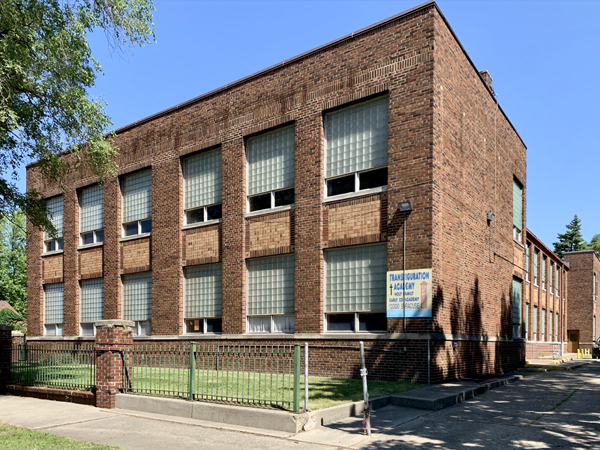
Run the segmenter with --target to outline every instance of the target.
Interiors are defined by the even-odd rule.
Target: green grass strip
[[[0,423],[0,447],[4,450],[28,450],[32,449],[45,450],[99,450],[120,449],[120,447],[109,446],[74,440],[69,438],[9,425]]]

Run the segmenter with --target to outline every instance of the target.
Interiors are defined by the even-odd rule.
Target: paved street
[[[498,449],[514,448],[531,449],[561,448],[578,449],[600,448],[600,362],[594,362],[573,371],[554,371],[526,376],[522,381],[495,389],[462,404],[436,412],[389,406],[377,412],[372,422],[377,432],[370,438],[363,436],[360,419],[351,418],[332,426],[293,436],[285,433],[222,425],[194,420],[119,410],[107,411],[85,406],[14,397],[0,397],[0,421],[84,440],[121,446],[129,450],[218,448],[223,449],[245,448],[250,449],[329,449],[333,448],[388,449],[418,448],[423,449],[456,449],[475,448]]]

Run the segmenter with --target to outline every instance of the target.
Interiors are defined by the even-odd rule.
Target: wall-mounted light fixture
[[[399,212],[405,213],[406,212],[411,212],[413,208],[412,209],[412,204],[410,200],[405,200],[407,201],[400,202],[399,207]]]
[[[495,218],[495,213],[492,211],[491,211],[487,213],[487,218],[488,222],[490,222],[494,220]]]

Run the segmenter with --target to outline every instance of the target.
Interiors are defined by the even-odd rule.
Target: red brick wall
[[[366,32],[165,114],[118,131],[120,176],[148,167],[152,170],[152,207],[151,264],[153,284],[152,323],[153,335],[177,335],[183,332],[183,274],[185,234],[183,230],[181,157],[220,145],[222,152],[222,222],[220,226],[220,256],[223,266],[223,335],[246,332],[246,259],[250,253],[247,235],[251,219],[246,219],[246,137],[291,122],[295,127],[295,205],[291,214],[289,250],[295,253],[295,325],[297,333],[322,333],[324,329],[324,247],[369,242],[387,242],[388,270],[411,269],[434,268],[434,318],[407,319],[408,332],[474,336],[503,337],[510,336],[510,289],[514,272],[512,230],[512,180],[515,175],[525,185],[525,148],[497,105],[433,4]],[[330,240],[328,214],[335,205],[323,205],[324,150],[323,115],[326,111],[378,95],[389,95],[388,190],[379,196],[381,228],[376,234],[371,223],[361,235]],[[105,241],[104,245],[105,319],[117,319],[122,317],[121,284],[123,251],[121,242],[121,193],[117,177],[105,183]],[[67,181],[65,201],[65,275],[66,335],[78,334],[77,210],[75,189],[95,182],[92,176],[73,174]],[[445,346],[436,346],[434,360],[445,364],[439,379],[457,374],[504,369],[517,360],[521,351],[512,343],[464,344],[480,350],[453,351],[458,359],[477,355],[481,361],[463,363],[454,370]],[[41,233],[32,228],[29,235],[28,260],[31,336],[42,335]],[[28,186],[53,196],[58,190],[41,182],[35,168],[28,168]],[[407,217],[406,256],[403,252],[404,216],[396,212],[400,201],[411,199],[415,210]],[[388,319],[388,333],[403,332],[403,319]],[[423,362],[422,340],[409,344],[419,351],[409,357]],[[498,219],[488,226],[485,213],[493,209]],[[401,369],[402,377],[413,378],[419,369]],[[493,355],[503,347],[510,348],[503,357]],[[392,357],[382,358],[396,370]],[[356,222],[348,221],[348,230],[356,229]]]
[[[565,253],[564,258],[570,265],[569,276],[568,299],[568,313],[567,330],[579,330],[579,336],[580,348],[591,348],[590,344],[593,340],[598,338],[599,328],[598,318],[600,315],[600,311],[598,305],[598,296],[600,293],[600,261],[593,251],[589,251],[573,252]],[[593,286],[594,272],[596,275],[596,299],[593,294],[594,290]],[[596,336],[593,336],[593,317],[596,317]]]

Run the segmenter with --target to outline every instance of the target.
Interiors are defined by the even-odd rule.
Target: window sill
[[[118,240],[121,242],[128,241],[145,238],[151,236],[151,233],[144,233],[140,234],[130,236],[122,237]]]
[[[295,205],[293,204],[291,205],[286,205],[278,207],[267,209],[256,211],[245,213],[244,217],[247,218],[255,217],[289,210],[293,209]]]
[[[519,241],[513,237],[514,244],[515,243],[517,244],[524,249],[525,248],[524,244],[520,241]]]
[[[64,250],[56,250],[54,251],[42,253],[42,257],[48,256],[52,256],[65,253],[64,252]]]
[[[366,196],[382,192],[387,191],[388,187],[386,186],[382,186],[380,187],[372,188],[344,194],[340,194],[335,196],[327,197],[323,200],[323,204],[349,199]]]
[[[199,222],[190,224],[187,224],[182,227],[182,230],[184,230],[202,227],[213,225],[217,224],[222,222],[222,219],[217,219],[208,221],[203,222]]]
[[[82,250],[91,248],[100,247],[104,245],[104,242],[98,242],[100,243],[95,243],[83,245],[78,246],[77,249],[78,250]]]

